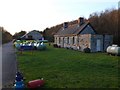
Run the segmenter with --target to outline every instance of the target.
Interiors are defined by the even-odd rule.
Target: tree
[[[90,15],[89,20],[92,25],[99,34],[109,34],[113,35],[113,43],[116,44],[120,45],[120,39],[119,41],[120,35],[120,29],[118,27],[118,22],[120,15],[120,10],[112,9],[108,9],[110,10],[105,10],[103,13],[103,11],[99,14],[94,14]]]
[[[107,10],[99,12],[101,13],[96,13],[96,12],[92,14],[90,14],[89,19],[88,19],[92,25],[98,33],[99,34],[108,34],[113,35],[113,42],[114,44],[118,44],[120,47],[120,38],[119,40],[120,36],[120,26],[118,26],[119,19],[120,15],[120,8],[119,10],[115,9],[109,9]],[[46,37],[44,38],[52,42],[54,41],[54,34],[58,32],[62,26],[62,24],[61,24],[54,26],[50,28],[46,28],[43,32],[43,36]],[[68,22],[70,26],[71,25],[76,24],[77,22],[77,20],[73,20],[75,21]]]
[[[14,34],[13,37],[14,39],[18,39],[22,36],[26,34],[26,31],[21,31],[19,32]]]
[[[12,35],[2,27],[0,27],[0,32],[2,32],[2,44],[9,42],[12,40]]]

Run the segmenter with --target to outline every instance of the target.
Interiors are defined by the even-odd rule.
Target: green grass
[[[26,51],[22,53],[24,54],[17,53],[18,55],[17,57],[19,65],[19,68],[23,73],[26,79],[26,83],[31,80],[37,79],[42,77],[45,81],[45,88],[117,88],[118,86],[118,61],[120,58],[120,57],[116,56],[110,56],[105,53],[84,53],[77,51],[64,49],[62,48],[54,48],[51,46],[47,46],[47,50],[45,51],[36,51],[30,52]]]

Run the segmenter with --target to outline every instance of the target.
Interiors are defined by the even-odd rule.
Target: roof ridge
[[[63,35],[72,34],[76,34],[76,35],[84,29],[85,26],[86,28],[86,25],[90,22],[86,22],[82,25],[80,27],[78,23],[76,24],[69,25],[68,28],[63,29],[63,27],[59,28],[61,29],[54,35]]]
[[[77,34],[83,30],[89,23],[90,22],[86,22],[82,25],[78,27],[80,28],[76,28],[78,29],[75,34]]]

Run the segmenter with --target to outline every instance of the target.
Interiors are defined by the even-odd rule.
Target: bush
[[[53,47],[58,48],[59,46],[57,44],[53,44]]]
[[[86,53],[90,53],[91,52],[90,47],[89,49],[88,47],[84,49],[85,54]]]

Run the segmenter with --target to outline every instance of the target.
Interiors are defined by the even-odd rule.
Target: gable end
[[[78,34],[97,34],[97,33],[90,23],[86,25]]]

